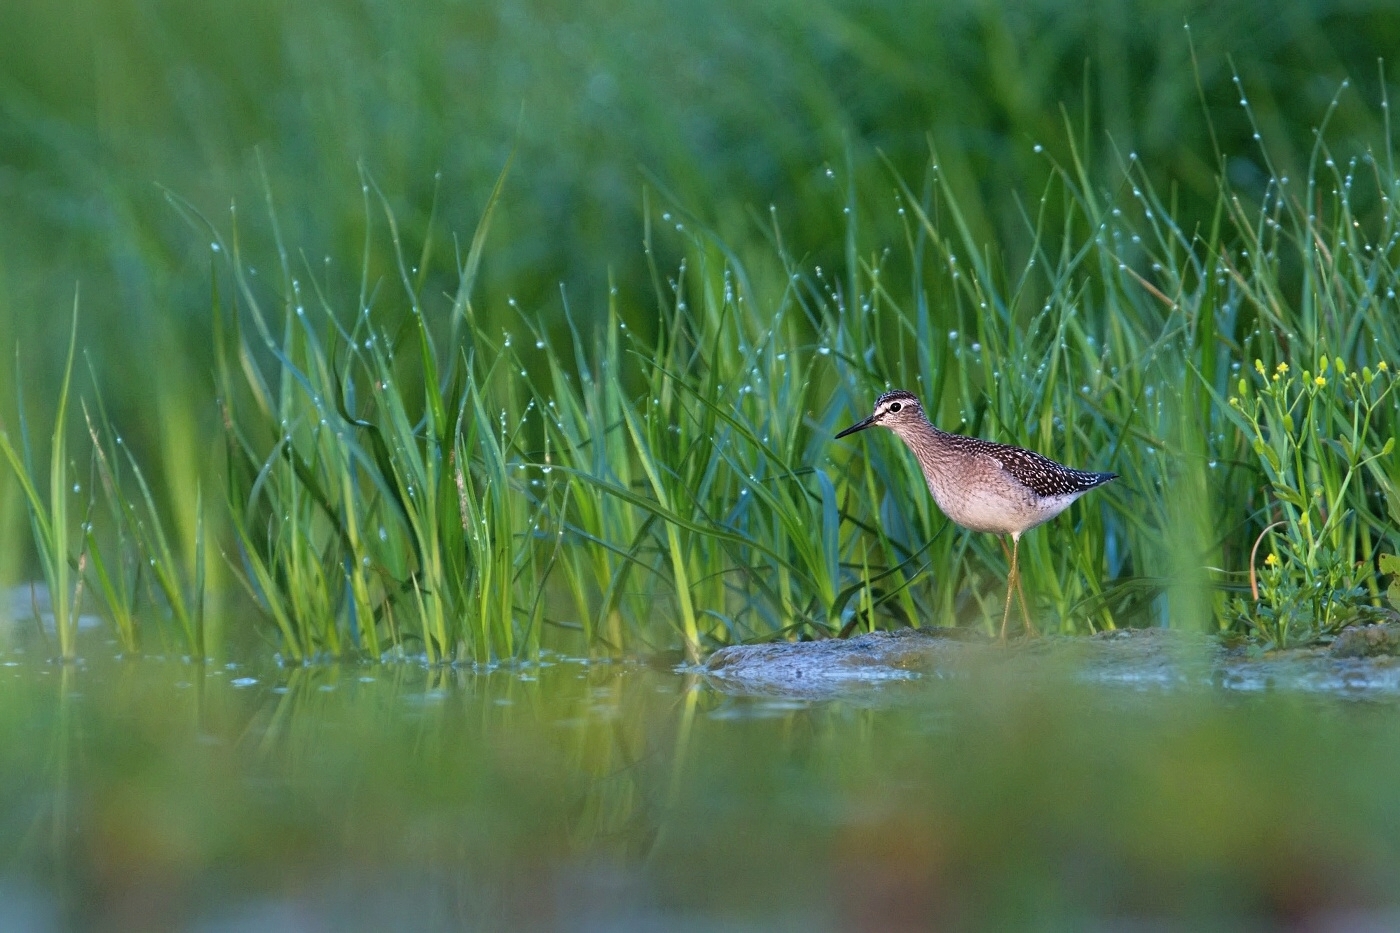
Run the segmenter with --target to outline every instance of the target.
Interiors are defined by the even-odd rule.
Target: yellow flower
[[[1280,362],[1277,366],[1277,372],[1281,374],[1289,372],[1289,365],[1285,362]]]
[[[1265,558],[1265,564],[1271,567],[1275,566],[1280,562],[1275,554],[1271,553]]]
[[[1315,386],[1319,387],[1325,387],[1327,383],[1326,378],[1320,375],[1314,379]]]
[[[1377,371],[1383,373],[1388,371],[1388,367],[1386,361],[1380,361],[1377,366]]]

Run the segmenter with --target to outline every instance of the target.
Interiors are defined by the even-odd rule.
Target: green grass
[[[38,552],[49,593],[60,655],[65,661],[76,658],[77,616],[81,599],[81,570],[85,561],[78,560],[79,574],[75,575],[70,564],[71,542],[74,536],[69,514],[70,482],[66,452],[67,413],[78,330],[78,315],[75,301],[68,351],[49,448],[48,497],[41,493],[33,458],[27,425],[21,421],[18,446],[4,426],[0,424],[0,451],[22,490],[29,514],[35,548]]]
[[[1041,15],[950,8],[916,31],[890,11],[810,10],[823,49],[753,26],[797,15],[777,2],[688,35],[686,13],[659,26],[643,8],[617,10],[617,27],[657,28],[646,52],[675,59],[649,84],[565,9],[479,21],[430,5],[377,30],[368,13],[277,11],[287,41],[275,49],[243,19],[228,23],[230,48],[272,61],[235,82],[215,54],[175,94],[118,55],[96,60],[114,73],[93,144],[108,161],[45,168],[4,189],[35,236],[7,253],[14,269],[110,266],[121,287],[86,296],[77,345],[90,351],[87,434],[66,419],[72,362],[2,405],[7,423],[56,424],[48,451],[9,445],[0,491],[0,537],[12,580],[27,509],[40,570],[72,620],[85,584],[129,651],[172,638],[200,657],[253,630],[288,658],[421,655],[431,662],[528,658],[545,645],[587,654],[676,649],[693,658],[717,644],[912,624],[990,625],[999,611],[1007,557],[996,539],[951,528],[928,497],[913,460],[888,436],[831,441],[888,386],[915,390],[941,426],[1028,447],[1124,478],[1021,542],[1027,594],[1042,628],[1070,633],[1138,623],[1241,631],[1265,645],[1309,641],[1384,612],[1379,556],[1396,550],[1397,308],[1397,189],[1383,71],[1350,75],[1358,34],[1380,43],[1396,18],[1378,10],[1288,33],[1240,32],[1262,8],[1228,23],[1194,10],[1189,38],[1176,22],[1149,56],[1122,22],[1069,17],[1032,43]],[[473,48],[495,62],[562,36],[593,50],[593,77],[625,75],[605,116],[548,102],[581,79],[576,61],[544,55],[523,112],[509,87],[482,96],[511,127],[460,150],[420,114],[466,114],[467,98],[431,75]],[[26,54],[15,58],[3,105],[29,132],[0,142],[26,166],[87,124],[62,79]],[[120,6],[100,47],[180,73],[183,19],[164,30]],[[228,125],[245,141],[268,125],[286,133],[235,168],[204,110],[252,109]],[[93,239],[62,237],[54,210],[66,191],[91,193],[104,212]],[[0,335],[37,344],[22,370],[44,375],[49,345],[7,289]],[[275,107],[275,75],[325,92],[289,117]],[[416,53],[386,66],[398,82],[365,77],[382,46]],[[699,92],[689,70],[744,60]],[[630,149],[605,128],[626,125],[648,134]],[[972,59],[989,49],[1001,66],[980,80]],[[1180,11],[1144,3],[1145,22],[1164,24]],[[638,156],[646,170],[618,183],[615,166]],[[934,36],[948,54],[930,59],[913,34]],[[136,324],[115,333],[114,293]],[[72,248],[42,261],[36,247],[55,238]],[[799,126],[770,119],[793,98]],[[1115,96],[1126,87],[1152,105],[1130,108]],[[1223,50],[1239,53],[1241,80],[1232,78]],[[550,153],[586,169],[552,172]],[[929,59],[943,83],[909,70]],[[1069,57],[1094,47],[1087,72]],[[134,119],[136,99],[162,103]]]
[[[113,428],[98,398],[98,420],[83,406],[91,455],[87,490],[67,453],[68,414],[79,328],[76,298],[69,347],[48,451],[49,467],[47,498],[41,492],[27,424],[20,422],[18,444],[0,422],[0,452],[23,493],[30,520],[33,546],[40,559],[60,658],[68,663],[77,659],[77,636],[86,585],[97,595],[121,651],[134,654],[143,648],[140,628],[158,628],[168,644],[171,630],[153,623],[162,616],[170,621],[188,656],[203,659],[206,652],[204,629],[205,559],[200,492],[195,490],[196,547],[193,567],[186,573],[169,542],[158,507],[140,465]],[[98,505],[106,505],[109,520],[99,529]],[[35,599],[34,621],[44,628]],[[75,505],[84,507],[82,521],[76,521]],[[138,612],[150,621],[138,628]],[[123,481],[124,462],[131,480]]]
[[[834,445],[831,436],[887,385],[914,388],[940,424],[1046,451],[1073,464],[1120,471],[1124,479],[1025,540],[1026,581],[1035,613],[1051,631],[1083,632],[1133,623],[1240,629],[1267,645],[1306,642],[1380,613],[1379,554],[1393,549],[1396,332],[1387,315],[1360,311],[1393,301],[1396,222],[1386,203],[1396,185],[1383,159],[1338,165],[1319,141],[1316,172],[1251,208],[1222,180],[1218,222],[1206,235],[1185,233],[1131,159],[1113,189],[1096,189],[1081,159],[1057,168],[1028,219],[1037,246],[1023,267],[1010,269],[976,242],[934,156],[919,194],[896,175],[890,209],[903,221],[903,244],[872,243],[850,203],[843,267],[805,266],[786,253],[781,222],[769,221],[767,248],[743,255],[678,207],[652,208],[643,251],[654,257],[663,238],[686,257],[672,270],[653,264],[655,337],[630,329],[615,308],[591,330],[571,321],[569,346],[557,348],[534,316],[517,308],[525,339],[482,326],[471,294],[495,199],[460,263],[456,293],[434,297],[423,287],[434,244],[405,244],[388,203],[366,184],[364,256],[387,248],[398,273],[376,282],[366,258],[353,305],[329,298],[344,287],[311,264],[283,264],[280,289],[257,284],[237,233],[213,226],[220,396],[229,438],[228,498],[237,542],[229,560],[290,658],[420,652],[431,662],[529,657],[544,643],[595,653],[679,647],[692,659],[715,645],[776,637],[815,637],[908,623],[992,625],[1007,564],[995,539],[952,529],[927,499],[915,461],[889,439]],[[1262,532],[1276,532],[1261,602],[1242,598]],[[1324,190],[1319,214],[1302,210]],[[1355,203],[1383,205],[1363,218]],[[275,313],[262,295],[281,292]]]

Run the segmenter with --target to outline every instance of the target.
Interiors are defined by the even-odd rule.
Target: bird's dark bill
[[[871,426],[875,423],[875,418],[872,416],[843,430],[834,436],[838,439],[863,430]]]

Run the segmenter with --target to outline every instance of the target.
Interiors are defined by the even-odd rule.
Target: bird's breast
[[[1031,526],[1028,522],[1031,510],[1031,503],[1028,496],[1012,487],[951,482],[941,483],[929,476],[928,486],[939,508],[956,524],[975,531],[997,534],[1007,534],[1022,531]]]
[[[996,534],[1018,534],[1054,518],[1083,493],[1046,497],[1039,496],[998,466],[984,467],[980,464],[966,464],[963,473],[933,472],[926,475],[928,487],[939,508],[956,524],[974,531]]]

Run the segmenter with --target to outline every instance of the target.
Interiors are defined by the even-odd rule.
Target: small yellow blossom
[[[1388,367],[1386,361],[1380,361],[1377,366],[1377,372],[1383,373],[1388,371]]]
[[[1276,383],[1280,381],[1280,375],[1276,372],[1272,377],[1272,381]]]
[[[1279,561],[1276,555],[1271,552],[1265,559],[1265,564],[1271,567],[1278,565]]]
[[[1315,385],[1320,388],[1326,386],[1327,382],[1326,378],[1320,375],[1314,379]]]
[[[1256,359],[1254,363],[1255,368],[1262,376],[1265,372],[1264,365],[1260,359]]]
[[[1285,362],[1280,362],[1277,366],[1277,372],[1281,374],[1289,372],[1289,365]]]

